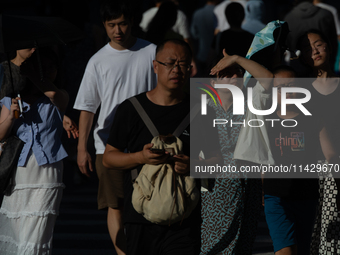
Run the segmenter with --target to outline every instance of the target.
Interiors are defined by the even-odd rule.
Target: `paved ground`
[[[116,254],[109,236],[106,223],[106,211],[97,211],[96,194],[96,187],[93,185],[87,185],[73,190],[65,190],[60,209],[60,214],[57,220],[54,233],[53,248],[53,255],[109,255]]]
[[[71,189],[72,185],[68,185],[64,192],[60,210],[60,214],[56,222],[53,246],[53,255],[116,255],[108,233],[106,223],[106,211],[97,211],[96,194],[96,189],[95,180],[91,182]],[[271,240],[269,236],[267,226],[265,222],[263,213],[262,213],[259,225],[256,241],[254,247],[253,254],[260,255],[266,255],[273,254]]]

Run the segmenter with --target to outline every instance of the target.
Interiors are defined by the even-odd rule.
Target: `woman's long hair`
[[[304,47],[303,43],[308,41],[309,44],[308,33],[309,34],[316,34],[320,36],[322,40],[326,43],[329,50],[328,51],[328,63],[329,67],[331,70],[332,73],[333,71],[331,65],[331,61],[330,56],[332,53],[332,47],[327,37],[322,31],[315,29],[310,29],[301,36],[299,37],[297,45],[297,49],[300,50],[301,53],[299,59],[300,61],[306,69],[308,69],[311,75],[314,71],[314,66],[312,66],[308,65],[304,59],[303,52],[303,47]],[[320,74],[320,70],[317,72],[319,72],[318,75]],[[309,45],[307,46],[310,47]]]

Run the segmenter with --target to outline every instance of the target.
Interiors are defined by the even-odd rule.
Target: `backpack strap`
[[[144,109],[139,102],[135,97],[132,97],[128,99],[133,105],[140,116],[149,130],[150,132],[154,137],[158,135],[159,133],[157,129],[154,125],[150,118],[147,114]],[[200,105],[196,104],[193,108],[182,121],[173,133],[173,135],[177,137],[181,135],[185,129],[191,122],[195,116],[196,116],[200,109]],[[131,173],[132,183],[137,178],[138,174],[137,169],[133,169],[132,168]]]
[[[196,104],[182,121],[173,133],[174,136],[178,137],[182,134],[185,129],[192,121],[199,111],[200,109],[200,104]]]
[[[157,136],[159,133],[157,129],[154,125],[150,118],[136,97],[132,97],[128,99],[132,104],[135,108],[137,112],[149,130],[153,137]],[[131,177],[133,184],[136,178],[137,178],[138,174],[137,168],[131,170]]]
[[[146,113],[144,109],[139,102],[136,97],[132,97],[128,99],[133,105],[143,121],[149,130],[153,137],[154,137],[160,134],[159,133],[157,129],[154,125],[147,113]]]

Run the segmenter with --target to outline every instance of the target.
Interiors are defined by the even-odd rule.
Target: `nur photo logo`
[[[214,102],[215,106],[217,106],[217,104],[216,100],[212,94],[209,90],[210,90],[215,94],[218,99],[221,106],[222,106],[222,102],[220,97],[216,90],[210,85],[209,85],[205,83],[197,82],[198,83],[206,87],[207,89],[200,87],[196,87],[199,89],[207,93],[205,94],[201,94],[201,103],[202,101],[201,113],[202,115],[206,115],[207,113],[207,106],[206,108],[207,103],[207,94],[211,97],[211,98]]]

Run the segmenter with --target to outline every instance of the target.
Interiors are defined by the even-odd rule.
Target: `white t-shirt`
[[[239,135],[235,149],[233,158],[236,159],[243,160],[260,164],[269,164],[274,165],[275,163],[274,158],[271,151],[268,133],[268,122],[265,121],[265,117],[262,115],[257,115],[253,113],[248,109],[246,113],[245,120],[246,126],[241,126]],[[257,82],[253,89],[252,99],[254,108],[259,110],[263,110],[268,109],[268,105],[272,97],[272,94],[265,91],[265,90],[259,82]],[[248,125],[248,121],[253,119],[261,120],[257,123],[252,123],[252,125],[260,125],[261,121],[266,124],[260,127],[251,127]]]
[[[88,111],[95,114],[100,104],[101,108],[94,131],[94,135],[96,154],[103,154],[104,152],[110,129],[116,110],[119,104],[128,98],[152,89],[156,86],[156,76],[154,72],[152,62],[155,58],[155,54],[156,46],[149,42],[141,39],[137,39],[136,43],[129,49],[119,51],[111,47],[109,43],[101,49],[89,60],[81,83],[73,109]]]
[[[183,36],[184,39],[188,39],[190,37],[189,28],[186,16],[181,10],[177,10],[177,19],[175,24],[172,28],[173,31]],[[144,32],[147,32],[149,23],[150,23],[156,14],[159,8],[157,7],[153,7],[143,13],[142,22],[141,20],[140,26]]]

